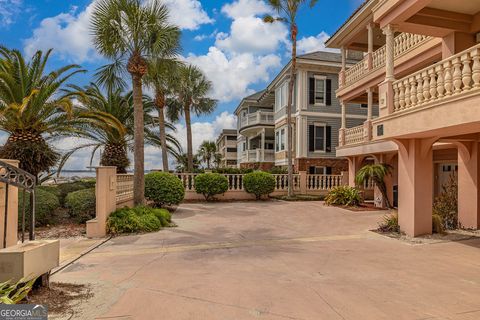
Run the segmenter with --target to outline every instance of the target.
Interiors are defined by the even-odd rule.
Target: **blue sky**
[[[288,30],[281,24],[265,25],[260,18],[271,10],[263,0],[162,0],[171,8],[171,21],[182,28],[182,57],[189,62],[198,65],[214,84],[213,97],[219,100],[219,105],[214,114],[194,119],[194,147],[204,139],[213,139],[223,127],[232,127],[236,123],[232,113],[242,97],[264,88],[288,60]],[[29,56],[39,49],[53,48],[54,52],[48,68],[55,68],[70,63],[77,63],[90,72],[78,76],[71,81],[81,85],[89,82],[93,71],[106,61],[97,54],[92,46],[88,28],[89,18],[93,7],[92,0],[63,1],[59,0],[0,0],[0,43],[11,48],[18,48]],[[323,43],[345,20],[360,4],[363,0],[320,0],[312,10],[306,6],[300,11],[298,20],[299,30],[299,52],[307,52],[325,49]],[[146,168],[158,168],[159,161],[158,151],[146,149]],[[80,169],[86,167],[86,154],[79,154],[68,167]],[[185,140],[183,123],[178,123],[176,133],[183,144]],[[59,144],[58,149],[67,149],[73,142],[68,139]]]

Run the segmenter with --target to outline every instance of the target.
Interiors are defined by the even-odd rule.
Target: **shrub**
[[[358,206],[363,201],[360,193],[358,189],[348,186],[338,186],[329,191],[325,198],[325,204],[328,205],[353,206]]]
[[[251,193],[255,195],[257,200],[261,198],[263,195],[267,195],[273,192],[275,189],[276,182],[274,177],[272,174],[265,172],[258,171],[249,173],[244,176],[243,181],[244,187],[247,193]]]
[[[146,199],[153,201],[155,206],[160,207],[165,206],[176,205],[183,201],[185,194],[185,190],[182,182],[179,178],[172,174],[164,172],[153,172],[145,175],[145,195]]]
[[[201,174],[195,177],[195,186],[196,192],[203,195],[207,201],[213,200],[215,195],[221,194],[225,193],[228,189],[228,181],[227,177],[217,173],[204,173],[206,174]]]
[[[65,201],[66,197],[69,193],[81,190],[94,188],[95,186],[95,180],[90,179],[82,180],[66,183],[60,184],[57,186],[58,190],[58,195],[60,203],[62,207],[65,206]]]
[[[159,231],[162,227],[167,227],[171,225],[171,218],[170,214],[167,210],[163,209],[152,208],[143,206],[132,208],[124,208],[117,210],[110,215],[107,221],[107,232],[113,234],[147,232]]]
[[[96,200],[95,191],[94,187],[89,189],[85,189],[69,193],[66,197],[65,202],[65,206],[68,210],[70,216],[75,221],[79,223],[84,223],[89,220],[95,217],[96,205]]]
[[[21,279],[16,283],[11,283],[11,281],[0,283],[0,304],[17,304],[24,300],[32,289],[37,279],[38,278],[34,278],[29,281],[25,281],[25,279]]]
[[[288,172],[289,171],[285,168],[279,166],[275,166],[271,168],[268,172],[270,172],[272,174],[287,174]]]
[[[449,180],[442,188],[442,193],[435,198],[433,206],[433,214],[439,216],[442,220],[443,228],[449,230],[458,228],[458,185],[456,179],[456,177],[452,174],[449,179]]]
[[[436,214],[433,214],[432,217],[432,232],[435,233],[444,233],[444,230],[442,217]]]
[[[384,216],[383,219],[382,223],[379,224],[378,230],[382,232],[400,232],[400,227],[398,221],[398,214],[397,212],[393,212]]]
[[[60,207],[59,198],[54,194],[37,187],[35,190],[35,225],[39,227],[54,223],[55,214],[55,210]],[[30,209],[30,195],[27,193],[25,193],[25,221],[27,226],[29,225]],[[23,192],[19,192],[18,200],[19,212],[18,218],[19,220],[19,229],[21,226],[22,212],[23,196]]]

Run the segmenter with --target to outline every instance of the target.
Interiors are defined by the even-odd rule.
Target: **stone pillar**
[[[346,58],[347,52],[345,48],[343,46],[341,49],[341,64],[342,62],[341,70],[339,74],[339,87],[343,87],[345,84],[345,80],[346,62]]]
[[[367,91],[368,102],[367,119],[364,123],[364,140],[367,142],[372,140],[372,123],[373,103],[373,92],[372,88],[368,88]]]
[[[112,166],[107,167],[96,167],[96,184],[95,188],[96,200],[96,216],[94,219],[87,221],[86,229],[87,237],[92,238],[106,237],[106,222],[109,215],[116,210],[116,196],[117,182],[116,167]]]
[[[362,159],[358,157],[354,156],[346,158],[348,159],[349,170],[348,173],[348,185],[352,187],[356,186],[355,180],[356,174],[360,168],[361,163]]]
[[[374,44],[373,31],[374,25],[373,23],[369,23],[367,26],[368,38],[368,45],[367,62],[367,66],[368,70],[371,70],[373,67],[373,52]]]
[[[386,56],[385,58],[386,62],[385,75],[386,73],[385,80],[379,86],[379,98],[380,116],[382,117],[387,115],[393,113],[394,107],[394,99],[393,82],[395,81],[394,68],[394,48],[395,44],[394,33],[394,29],[392,25],[387,25],[383,30],[383,32],[386,36]]]
[[[299,171],[299,176],[300,190],[300,194],[306,194],[307,192],[307,172],[305,171]]]
[[[341,106],[341,127],[339,131],[339,146],[344,146],[345,144],[345,138],[346,120],[346,103],[343,101],[340,102]]]
[[[261,135],[261,161],[265,161],[265,129],[263,129]]]
[[[0,248],[3,248],[4,235],[5,233],[4,227],[5,223],[5,215],[4,215],[6,203],[6,194],[8,191],[8,205],[6,214],[7,218],[6,239],[6,247],[10,247],[16,245],[18,241],[18,216],[19,212],[18,207],[18,188],[14,186],[10,185],[6,189],[6,184],[0,182],[0,239],[1,243]],[[19,167],[19,161],[15,160],[5,159],[0,160],[12,166]],[[25,197],[29,197],[28,193]],[[28,219],[26,222],[28,226]]]
[[[471,229],[478,229],[480,226],[480,196],[479,176],[480,172],[479,151],[479,143],[475,141],[476,142],[460,142],[458,150],[458,216],[459,224],[462,228]]]
[[[433,159],[432,142],[419,139],[404,139],[406,140],[396,141],[399,147],[398,156],[398,169],[401,173],[398,178],[399,196],[399,203],[398,208],[399,222],[401,230],[410,236],[418,236],[432,233],[433,172]]]

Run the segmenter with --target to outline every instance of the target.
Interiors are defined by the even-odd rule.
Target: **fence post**
[[[12,185],[8,185],[8,192],[5,184],[6,183],[1,183],[0,190],[0,206],[1,210],[0,219],[0,232],[2,244],[0,248],[3,247],[3,242],[5,231],[7,236],[6,239],[6,247],[10,247],[16,245],[18,240],[17,236],[18,228],[18,188]],[[18,167],[19,165],[19,160],[1,159],[1,161],[13,166]],[[7,216],[7,227],[4,231],[5,215]],[[8,205],[6,206],[6,198],[8,201]],[[5,214],[5,206],[7,207],[7,211]],[[8,193],[8,197],[6,197],[6,191]]]
[[[87,237],[92,238],[106,237],[106,222],[109,215],[116,210],[116,196],[117,182],[116,167],[112,166],[106,167],[96,167],[96,184],[95,188],[96,200],[96,216],[94,219],[87,221]]]
[[[299,171],[299,178],[300,190],[300,194],[306,194],[307,192],[307,172],[305,171]]]
[[[342,177],[341,182],[342,185],[348,185],[349,183],[349,175],[348,171],[342,171],[341,173]]]

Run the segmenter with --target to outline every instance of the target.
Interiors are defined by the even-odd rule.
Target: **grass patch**
[[[278,199],[276,200],[291,201],[323,201],[325,197],[322,195],[310,195],[298,194],[290,197],[287,195],[272,196],[271,198]]]

